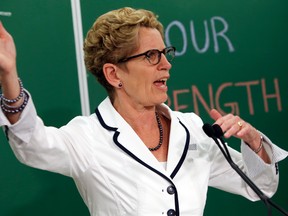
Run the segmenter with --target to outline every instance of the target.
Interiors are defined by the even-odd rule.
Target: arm
[[[28,102],[29,94],[27,91],[21,94],[20,81],[18,77],[16,66],[16,51],[14,42],[12,36],[6,31],[1,22],[0,23],[0,78],[2,94],[0,101],[1,105],[0,110],[0,126],[6,126],[5,133],[11,147],[18,160],[27,165],[38,168],[61,173],[66,175],[70,175],[70,160],[68,151],[66,145],[70,145],[70,140],[65,137],[67,137],[66,133],[54,128],[45,127],[41,119],[37,118],[37,114],[31,96]],[[24,102],[26,103],[25,108],[18,109]],[[16,107],[18,111],[12,113],[11,110],[16,110]]]

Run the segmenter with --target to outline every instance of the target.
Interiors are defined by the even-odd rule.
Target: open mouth
[[[160,79],[156,81],[153,83],[158,87],[166,87],[167,79]]]

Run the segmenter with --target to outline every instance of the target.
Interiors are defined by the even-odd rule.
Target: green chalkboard
[[[204,1],[197,0],[169,1],[160,0],[134,1],[90,0],[68,1],[44,0],[38,1],[0,0],[0,19],[14,38],[17,48],[17,60],[18,72],[26,87],[31,93],[39,115],[43,118],[46,125],[61,126],[77,115],[81,115],[81,100],[80,96],[71,4],[75,2],[80,3],[84,36],[97,16],[109,10],[125,6],[149,9],[158,14],[166,29],[166,45],[173,44],[177,49],[177,56],[174,61],[169,82],[169,99],[167,103],[173,109],[188,112],[193,111],[200,115],[205,122],[212,122],[207,113],[208,109],[215,107],[226,113],[238,114],[266,134],[280,147],[287,149],[285,134],[286,130],[285,122],[288,118],[288,41],[287,37],[288,33],[288,2],[283,0],[271,1],[244,1],[224,0],[216,1],[210,0]],[[13,154],[3,134],[0,134],[0,215],[7,216],[61,215],[84,216],[89,214],[71,179],[60,175],[31,168],[19,163]],[[204,215],[233,215],[237,216],[250,215],[266,215],[266,208],[262,202],[251,202],[241,197],[210,188],[208,192],[208,199]],[[288,210],[287,184],[288,180],[288,162],[284,160],[280,164],[280,186],[272,200]],[[92,112],[106,94],[91,75],[87,75],[89,98],[89,107]],[[239,148],[237,141],[233,138],[228,141],[231,146]],[[277,211],[273,211],[273,215],[280,215]]]

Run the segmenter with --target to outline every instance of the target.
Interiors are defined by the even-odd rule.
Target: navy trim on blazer
[[[103,119],[98,108],[96,110],[95,108],[95,113],[98,118],[99,121],[102,126],[106,129],[111,131],[115,131],[119,128],[113,127],[111,127],[106,124]]]
[[[184,128],[186,132],[186,140],[183,154],[182,154],[181,158],[178,163],[176,167],[170,176],[173,179],[181,167],[186,157],[189,147],[190,134],[186,126],[179,120],[179,122]]]
[[[121,132],[118,132],[116,127],[111,127],[106,124],[103,119],[98,108],[95,111],[97,117],[101,125],[106,129],[115,132],[113,136],[113,140],[116,145],[122,150],[135,160],[152,171],[168,181],[168,182],[172,184],[175,189],[175,194],[174,198],[175,202],[175,208],[176,216],[179,216],[180,212],[179,207],[178,194],[177,189],[173,182],[166,176],[157,170],[147,164],[143,161],[139,159],[139,158],[126,148],[118,141],[118,137],[120,133]],[[187,135],[185,144],[184,151],[176,167],[170,176],[173,179],[176,175],[180,169],[184,161],[188,151],[189,145],[190,135],[188,130],[184,124],[179,120],[179,123],[183,126],[185,130]]]

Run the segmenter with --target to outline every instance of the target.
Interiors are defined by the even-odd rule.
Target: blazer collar
[[[149,169],[161,175],[169,176],[172,180],[182,166],[188,150],[190,135],[186,127],[177,117],[170,109],[169,107],[164,104],[162,104],[157,108],[162,114],[171,119],[171,130],[169,130],[174,132],[170,134],[167,163],[166,171],[163,167],[159,162],[149,150],[132,128],[121,116],[114,108],[110,101],[111,100],[107,97],[98,107],[95,112],[102,126],[106,129],[114,132],[113,139],[114,143],[121,149],[129,155],[138,162],[145,166]]]

